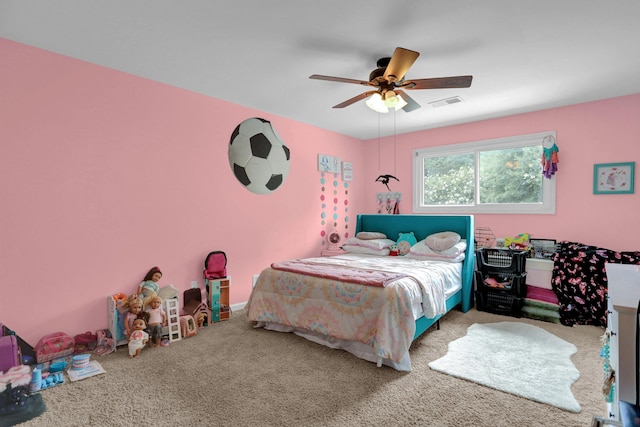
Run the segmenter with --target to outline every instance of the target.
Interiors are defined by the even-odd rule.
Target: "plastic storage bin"
[[[478,310],[485,311],[517,317],[521,317],[521,310],[527,293],[526,282],[526,266],[527,252],[518,250],[487,248],[481,248],[476,251],[477,269],[474,273],[474,282],[476,306]]]
[[[485,273],[500,274],[508,273],[513,274],[522,274],[526,272],[526,263],[528,252],[523,250],[519,250],[492,248],[481,248],[476,250],[477,270]]]
[[[526,274],[517,275],[513,275],[509,277],[494,277],[490,274],[486,274],[479,271],[474,271],[474,278],[476,306],[478,310],[517,317],[521,317],[521,312],[527,292],[526,283]]]

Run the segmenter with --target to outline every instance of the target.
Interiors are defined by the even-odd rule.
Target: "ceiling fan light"
[[[387,107],[392,108],[396,106],[398,102],[398,99],[394,91],[386,91],[384,95],[384,102]]]
[[[404,108],[407,104],[407,102],[403,99],[401,95],[396,95],[398,101],[394,108],[397,111]]]
[[[379,113],[388,113],[389,109],[383,100],[381,95],[378,93],[374,93],[365,103],[369,108]]]

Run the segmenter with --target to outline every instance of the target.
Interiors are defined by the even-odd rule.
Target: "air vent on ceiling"
[[[436,101],[429,103],[433,108],[437,108],[453,104],[459,103],[464,101],[461,97],[457,96],[449,98],[448,98]]]

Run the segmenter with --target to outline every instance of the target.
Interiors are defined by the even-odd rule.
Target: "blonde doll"
[[[143,305],[142,300],[136,297],[128,300],[128,311],[125,317],[124,323],[125,329],[125,334],[128,341],[133,329],[134,321],[139,318],[143,318]]]
[[[157,296],[150,298],[149,304],[150,308],[146,310],[149,316],[148,321],[148,329],[150,337],[149,347],[160,346],[162,337],[162,327],[167,321],[166,314],[162,308],[162,299]]]

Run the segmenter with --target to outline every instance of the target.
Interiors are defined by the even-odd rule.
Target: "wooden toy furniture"
[[[191,337],[197,334],[197,327],[196,323],[194,319],[191,315],[184,315],[180,317],[180,327],[182,336],[186,338]]]
[[[167,326],[163,327],[163,335],[167,334],[169,338],[169,342],[179,341],[182,336],[180,326],[180,319],[179,302],[177,297],[170,299],[164,300],[163,303],[164,308],[167,318]]]
[[[208,279],[207,281],[209,288],[211,313],[213,322],[217,322],[227,320],[230,318],[231,311],[229,303],[229,289],[231,282],[230,276],[219,279]]]
[[[198,316],[200,315],[204,316],[204,320],[202,326],[206,326],[210,324],[212,317],[212,312],[208,305],[202,299],[202,291],[199,289],[190,289],[184,292],[184,300],[183,315],[190,315],[198,325]]]

